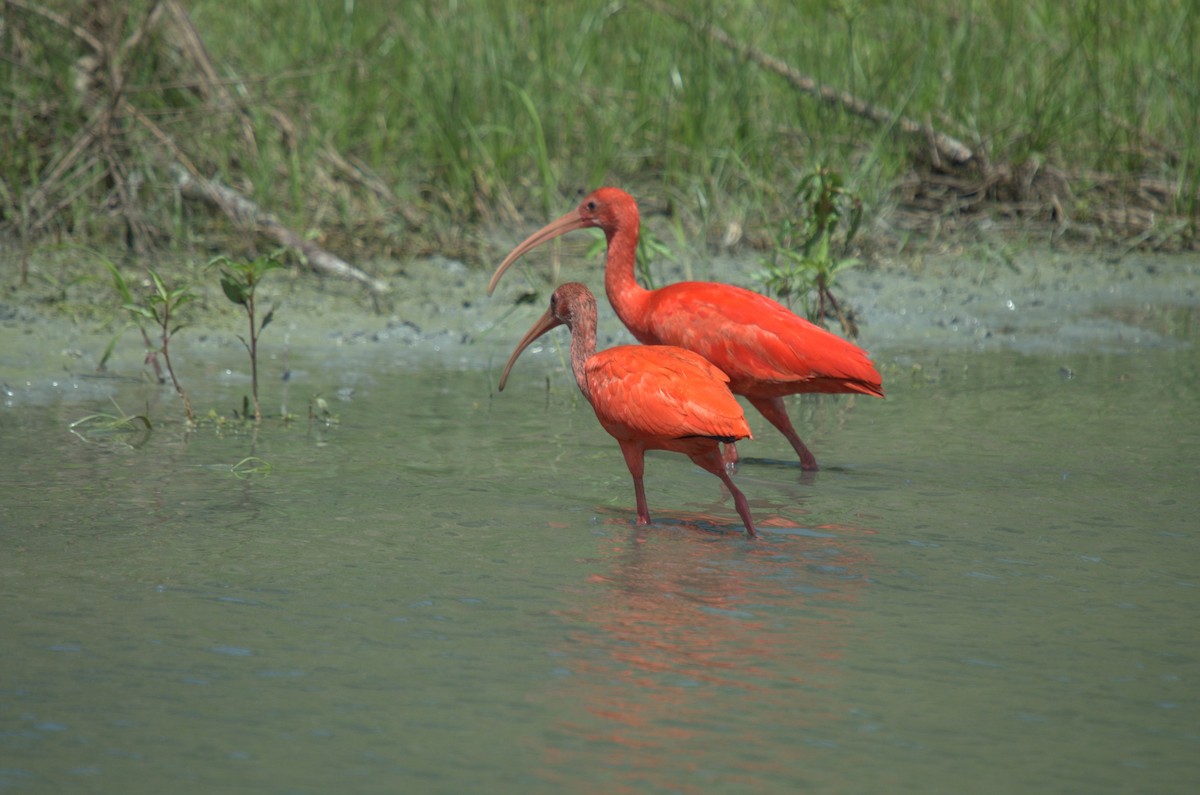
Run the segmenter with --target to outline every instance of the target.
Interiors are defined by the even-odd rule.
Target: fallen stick
[[[218,208],[237,224],[255,227],[260,233],[291,249],[300,252],[310,267],[319,272],[357,282],[367,287],[376,298],[390,291],[386,281],[375,279],[284,226],[271,214],[262,210],[253,202],[229,187],[193,174],[183,168],[176,168],[176,184],[183,196],[191,199],[204,201]]]
[[[729,49],[733,50],[755,64],[784,78],[796,88],[817,97],[827,104],[838,106],[849,112],[885,126],[893,124],[906,134],[926,140],[938,157],[960,165],[972,160],[975,154],[968,146],[934,128],[865,101],[851,94],[820,83],[781,60],[749,45],[740,43],[722,29],[714,25],[702,24],[683,11],[654,0],[646,0],[649,7],[690,27],[695,33],[706,36]]]

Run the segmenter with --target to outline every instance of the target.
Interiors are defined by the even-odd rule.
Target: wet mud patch
[[[880,362],[896,351],[963,349],[1033,352],[1110,351],[1194,344],[1197,336],[1196,310],[1200,303],[1200,258],[1194,254],[1136,255],[1110,260],[1096,254],[1041,251],[1015,257],[948,255],[866,265],[841,275],[837,290],[861,321],[860,341]],[[280,370],[299,361],[323,368],[358,368],[364,358],[384,357],[377,366],[405,368],[433,360],[464,368],[487,368],[501,361],[542,304],[529,296],[551,292],[549,269],[532,262],[524,276],[505,281],[491,299],[485,294],[489,273],[443,256],[402,263],[376,263],[369,270],[386,276],[392,288],[386,305],[376,312],[369,297],[353,285],[293,272],[263,284],[260,301],[277,308],[275,322],[262,338],[263,361]],[[106,378],[147,378],[144,346],[133,329],[125,329],[103,374],[96,371],[105,350],[126,320],[116,305],[90,307],[91,312],[63,311],[71,302],[32,304],[17,294],[0,303],[0,379],[8,405],[43,402],[78,394],[89,399],[105,392]],[[248,370],[241,341],[244,321],[213,287],[198,287],[202,299],[189,309],[188,323],[172,346],[186,378],[234,378]],[[761,267],[755,258],[716,257],[693,270],[699,277],[757,288],[753,276]],[[582,280],[601,290],[600,262],[575,258],[563,266],[558,281]],[[599,347],[633,341],[603,300],[599,322]],[[660,284],[685,278],[677,267],[656,274]]]

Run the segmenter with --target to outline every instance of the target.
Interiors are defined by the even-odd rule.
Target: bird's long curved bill
[[[555,317],[551,310],[547,310],[520,340],[507,362],[499,383],[498,391],[503,391],[510,372],[520,354],[535,340],[550,330],[558,326],[563,325],[562,321]]]
[[[531,235],[514,249],[505,259],[497,269],[490,280],[487,290],[487,295],[491,295],[505,271],[522,256],[530,250],[546,242],[571,231],[587,227],[577,210],[568,213],[543,227]]]

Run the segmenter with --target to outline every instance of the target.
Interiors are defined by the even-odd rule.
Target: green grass
[[[506,0],[449,3],[196,0],[186,5],[212,56],[224,68],[258,135],[251,147],[237,112],[213,113],[188,92],[184,74],[170,72],[169,48],[131,61],[127,94],[165,129],[205,174],[217,174],[298,229],[343,227],[351,235],[395,237],[387,251],[428,250],[447,229],[507,219],[506,206],[541,221],[566,209],[579,192],[603,184],[625,185],[653,207],[672,207],[715,242],[734,221],[762,241],[787,214],[799,180],[820,162],[839,172],[873,217],[888,209],[897,179],[914,165],[915,141],[798,93],[779,78],[640,2],[531,3]],[[796,1],[701,0],[684,4],[701,26],[709,22],[821,81],[943,130],[974,147],[984,146],[992,162],[1042,161],[1077,175],[1100,171],[1130,180],[1148,175],[1171,183],[1173,208],[1195,231],[1200,164],[1200,6],[1187,0],[1058,2],[1045,0]],[[37,219],[62,200],[70,209],[29,235],[119,236],[112,216],[96,212],[112,181],[98,163],[75,163],[68,184],[45,198],[38,193],[87,117],[70,99],[69,68],[82,50],[62,47],[65,34],[40,20],[10,9],[3,45],[11,53],[13,31],[20,30],[24,58],[0,60],[0,85],[6,85],[0,136],[2,233],[17,234],[20,217]],[[326,145],[368,164],[402,201],[427,212],[432,222],[416,232],[329,177],[320,153]],[[163,159],[141,154],[156,147],[152,136],[128,123],[123,155],[146,179],[140,214],[175,233],[190,227],[171,190]],[[147,0],[134,1],[125,34],[146,14]],[[49,0],[43,5],[69,13],[80,4]],[[271,109],[282,111],[295,128],[282,129]]]

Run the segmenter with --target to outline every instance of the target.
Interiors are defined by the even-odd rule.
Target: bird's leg
[[[766,398],[760,398],[748,397],[749,402],[776,428],[788,439],[798,456],[803,470],[814,471],[819,469],[815,456],[807,448],[796,432],[790,420],[782,397]]]
[[[738,452],[736,448],[736,444],[731,442],[724,445],[723,458],[724,465],[727,472],[732,473],[736,471],[739,460]]]
[[[716,475],[723,483],[733,497],[738,514],[742,519],[749,537],[754,538],[758,537],[746,497],[736,486],[726,470],[724,460],[720,451],[714,447],[709,453],[691,455],[692,461],[702,468]]]
[[[731,478],[726,473],[722,472],[722,479],[734,498],[736,510],[743,521],[749,538],[757,538],[758,534],[754,525],[747,499],[743,493],[734,485]]]
[[[618,441],[634,483],[637,512],[637,524],[642,525],[650,524],[650,520],[643,482],[644,466],[644,447],[635,441]]]

